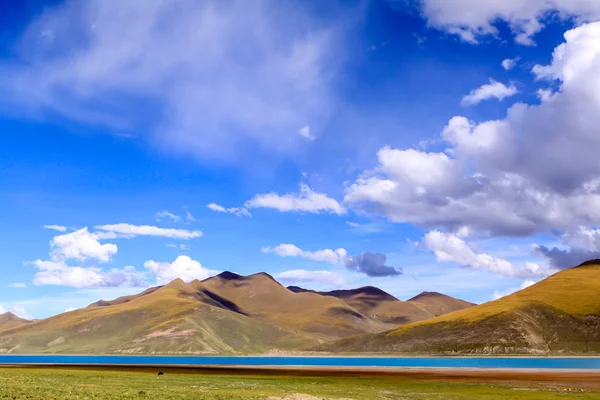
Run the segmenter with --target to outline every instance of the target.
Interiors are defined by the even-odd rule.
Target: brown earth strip
[[[310,377],[342,377],[391,379],[395,380],[470,383],[505,383],[538,384],[575,387],[580,388],[600,388],[600,371],[579,370],[536,370],[514,369],[469,369],[465,368],[453,369],[419,368],[386,368],[374,367],[366,368],[344,367],[289,367],[237,366],[156,366],[112,365],[101,366],[93,365],[2,365],[3,367],[70,370],[139,372],[155,374],[159,371],[169,374],[189,374],[235,376],[254,376],[285,377],[289,376]]]

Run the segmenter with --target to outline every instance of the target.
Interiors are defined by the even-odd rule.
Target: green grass
[[[566,392],[564,387],[539,385],[509,385],[411,381],[386,378],[326,378],[304,377],[232,376],[169,373],[159,378],[152,372],[79,370],[43,368],[0,368],[0,399],[42,399],[46,400],[59,399],[197,399],[201,400],[258,399],[291,399],[313,400],[322,399],[351,399],[360,400],[379,399],[383,400],[438,399],[456,400],[479,399],[487,400],[504,399],[599,399],[600,391],[588,389]],[[293,397],[296,393],[315,397]]]

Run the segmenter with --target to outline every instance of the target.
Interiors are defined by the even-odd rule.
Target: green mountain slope
[[[600,260],[585,263],[578,267],[560,272],[528,288],[498,300],[400,327],[383,333],[348,338],[318,347],[321,350],[340,352],[417,352],[440,353],[548,353],[571,352],[600,352]]]

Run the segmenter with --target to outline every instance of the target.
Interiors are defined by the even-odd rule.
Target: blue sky
[[[228,270],[244,274],[266,271],[284,283],[325,290],[376,285],[404,300],[426,290],[438,291],[479,303],[491,300],[590,258],[600,258],[600,168],[595,161],[600,142],[596,130],[600,100],[600,6],[594,3],[495,1],[292,1],[133,1],[115,4],[99,0],[77,1],[6,0],[1,3],[0,62],[0,244],[0,311],[9,310],[28,317],[42,318],[96,301],[131,293],[180,277],[188,281]]]

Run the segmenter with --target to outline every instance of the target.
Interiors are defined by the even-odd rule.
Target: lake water
[[[600,370],[600,358],[574,357],[570,358],[534,357],[445,357],[441,358],[377,357],[284,357],[250,356],[82,356],[60,355],[0,355],[0,364],[61,364],[76,365],[80,364],[93,365],[190,365],[211,365],[282,366],[309,366],[332,367],[340,366],[357,367],[419,367],[442,368],[514,368],[537,369],[593,369]]]

